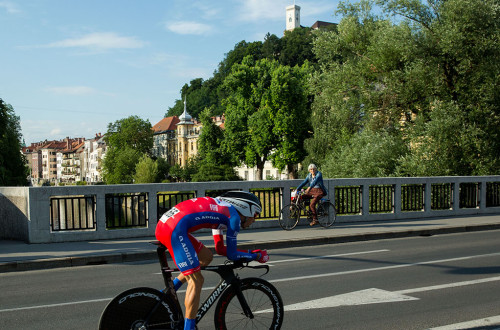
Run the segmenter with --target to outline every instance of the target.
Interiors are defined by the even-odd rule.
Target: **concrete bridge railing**
[[[184,196],[199,197],[209,195],[217,191],[234,189],[252,191],[258,190],[266,201],[263,205],[267,215],[255,223],[255,227],[278,227],[277,215],[280,208],[290,201],[290,192],[303,180],[277,180],[275,181],[252,181],[150,184],[46,187],[0,187],[0,239],[10,239],[21,240],[32,243],[65,242],[154,236],[156,222],[166,206],[157,197],[162,194],[177,194],[181,192]],[[470,177],[369,178],[359,179],[326,179],[325,183],[329,191],[329,197],[337,207],[339,222],[347,222],[427,218],[441,216],[451,216],[500,213],[500,176],[476,176]],[[109,216],[113,209],[133,208],[138,210],[137,215],[132,214],[132,226],[113,226]],[[68,225],[67,219],[75,217],[86,224]]]

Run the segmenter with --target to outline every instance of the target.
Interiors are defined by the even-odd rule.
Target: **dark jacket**
[[[321,188],[326,197],[327,193],[328,195],[328,192],[324,184],[322,174],[320,171],[317,171],[315,176],[313,180],[312,175],[310,172],[305,179],[297,188],[297,190],[299,190],[303,187],[309,184],[308,186],[312,188],[317,185]]]

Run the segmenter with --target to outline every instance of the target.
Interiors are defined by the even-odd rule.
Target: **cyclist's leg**
[[[189,236],[187,229],[180,225],[173,230],[171,238],[171,244],[176,263],[179,269],[186,279],[188,284],[185,297],[185,326],[189,324],[194,326],[194,321],[196,318],[197,311],[200,301],[201,290],[203,285],[204,279],[200,271],[200,262],[198,256]]]
[[[204,281],[204,278],[200,270],[199,271],[186,275],[185,274],[188,285],[185,296],[185,306],[186,310],[185,315],[185,319],[196,319],[196,317],[200,301],[201,292]]]
[[[310,225],[314,225],[318,223],[316,205],[319,201],[324,195],[321,189],[317,188],[312,188],[309,193],[312,197],[311,201],[310,202],[310,209],[312,213],[312,221]]]
[[[197,253],[200,265],[201,266],[208,266],[211,262],[213,259],[213,254],[210,249],[204,246],[204,244],[193,236],[194,235],[188,234],[190,241],[194,248],[196,253]],[[177,276],[177,280],[181,283],[177,284],[177,285],[176,289],[180,288],[181,285],[186,282],[186,280],[185,276],[181,273]],[[174,280],[174,285],[178,282]]]

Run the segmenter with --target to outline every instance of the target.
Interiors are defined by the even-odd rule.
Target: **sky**
[[[105,134],[109,123],[134,115],[154,125],[163,118],[168,109],[179,99],[182,86],[196,78],[209,79],[225,56],[240,41],[262,41],[268,32],[281,37],[285,28],[285,11],[287,6],[294,4],[294,0],[219,0],[215,1],[153,0],[0,0],[0,98],[13,107],[16,116],[20,117],[21,130],[26,146],[39,141],[81,137],[92,138],[98,133]],[[301,9],[301,26],[311,26],[316,20],[339,23],[339,18],[334,16],[339,0],[304,0],[295,2]]]

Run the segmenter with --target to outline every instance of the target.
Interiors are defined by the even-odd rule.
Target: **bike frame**
[[[297,192],[297,194],[292,201],[292,204],[294,204],[298,207],[301,212],[304,210],[306,210],[306,201],[303,196],[305,194],[301,192]],[[323,196],[318,202],[316,208],[321,204],[322,204],[326,202],[330,202],[330,199],[326,198]]]
[[[238,276],[234,273],[234,269],[241,267],[235,264],[230,266],[228,265],[210,266],[202,267],[202,270],[212,271],[217,273],[221,277],[221,281],[200,306],[197,312],[196,323],[198,324],[199,322],[218,299],[229,287],[235,288],[237,297],[242,307],[244,313],[248,318],[253,318],[253,315],[244,297],[240,286],[241,282]],[[172,272],[179,270],[168,267],[166,252],[166,247],[160,243],[154,242],[153,244],[158,245],[157,252],[161,267],[161,271],[164,281],[166,289],[163,291],[166,295],[170,295],[175,301],[177,305],[179,313],[182,318],[179,320],[183,320],[182,308],[173,285]],[[269,265],[247,266],[246,267],[257,269],[266,269],[266,275],[269,271]],[[159,307],[160,302],[158,302]]]

